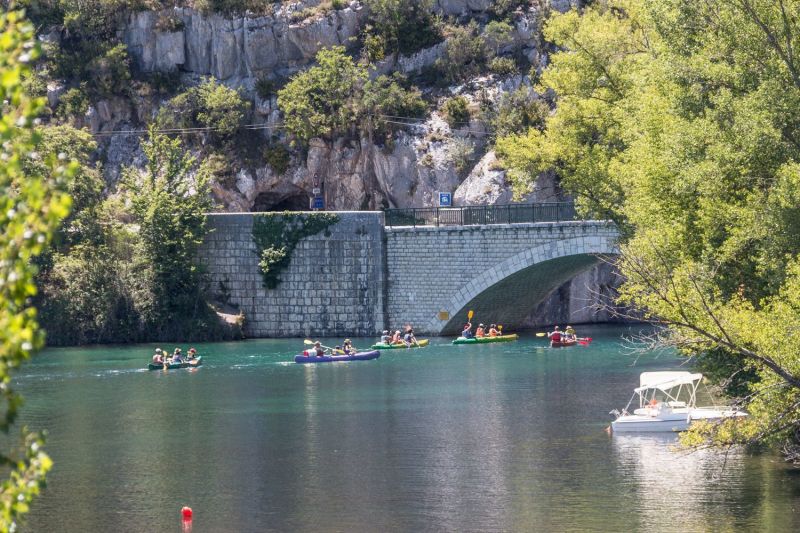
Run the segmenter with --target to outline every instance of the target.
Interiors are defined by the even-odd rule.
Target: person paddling
[[[160,348],[156,348],[155,353],[151,361],[155,364],[163,364],[164,362],[164,355],[161,349]]]
[[[320,342],[318,341],[314,343],[314,351],[313,355],[317,357],[322,357],[325,355],[325,351],[322,347]]]
[[[491,337],[496,337],[500,334],[495,324],[491,324],[489,329],[488,336]]]
[[[574,329],[571,325],[567,325],[564,331],[565,336],[567,341],[575,340],[577,339],[575,330]]]
[[[391,340],[392,344],[398,344],[403,343],[400,330],[396,330]]]
[[[349,339],[345,339],[343,345],[342,349],[345,355],[350,355],[355,354],[357,350],[356,350],[352,344],[352,341]]]
[[[172,363],[181,363],[182,361],[182,356],[181,349],[179,348],[175,348],[175,349],[172,356]]]
[[[476,338],[483,338],[485,335],[485,328],[484,324],[481,323],[476,330],[475,334]]]
[[[550,342],[559,343],[562,341],[562,332],[560,331],[558,326],[555,326],[553,331],[548,334],[548,338],[552,341]]]
[[[404,337],[404,342],[409,349],[412,345],[417,345],[418,343],[413,333],[413,328],[409,325],[406,330]]]
[[[472,326],[471,322],[467,322],[464,327],[460,336],[467,339],[472,338]]]
[[[388,330],[383,330],[382,335],[380,339],[380,342],[384,344],[390,344],[391,342],[391,337]]]

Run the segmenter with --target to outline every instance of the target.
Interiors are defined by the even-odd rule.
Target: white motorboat
[[[698,420],[713,421],[731,417],[748,416],[743,412],[732,408],[696,407],[696,395],[698,387],[703,378],[702,374],[683,371],[665,371],[663,372],[645,372],[640,375],[640,386],[634,390],[634,394],[626,408],[621,413],[615,410],[610,413],[618,416],[611,424],[613,432],[673,432],[687,430],[693,422]],[[627,411],[637,397],[639,405],[631,414]]]

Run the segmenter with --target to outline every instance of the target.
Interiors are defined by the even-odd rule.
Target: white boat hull
[[[636,415],[625,415],[612,422],[612,431],[619,433],[634,432],[675,432],[684,431],[689,428],[690,422],[685,416],[679,419],[660,419],[655,417]]]
[[[611,423],[612,431],[620,433],[633,432],[678,432],[687,430],[694,421],[703,421],[714,422],[726,418],[748,416],[744,412],[732,410],[723,410],[711,408],[694,408],[687,417],[687,413],[671,413],[665,416],[654,416],[643,414],[623,415]],[[647,412],[648,408],[635,410],[638,412]]]

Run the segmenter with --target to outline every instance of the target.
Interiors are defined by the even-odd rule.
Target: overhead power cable
[[[423,125],[427,122],[428,118],[413,117],[409,117],[381,114],[374,114],[369,116],[381,118],[385,123],[394,124],[410,127]],[[208,133],[226,130],[228,128],[201,127],[184,127],[180,128],[174,128],[152,129],[153,132],[161,134],[174,134],[178,135],[202,133]],[[151,130],[149,129],[131,129],[127,130],[99,131],[91,135],[98,137],[124,136],[127,135],[135,136],[148,134]],[[249,124],[241,125],[235,129],[239,130],[253,131],[286,129],[284,123],[276,124]],[[478,135],[488,135],[492,129],[480,130],[474,130],[455,127],[458,131],[472,133]],[[458,122],[448,123],[451,127],[454,125],[469,125],[472,121],[460,121]]]

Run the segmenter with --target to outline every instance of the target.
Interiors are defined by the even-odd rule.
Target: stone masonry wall
[[[387,278],[388,299],[387,304],[388,328],[397,329],[410,322],[418,333],[437,334],[451,320],[465,321],[467,315],[463,308],[484,291],[507,277],[530,266],[556,258],[596,253],[607,254],[615,252],[616,229],[610,223],[590,221],[458,227],[418,227],[386,228]],[[550,278],[556,279],[556,273],[551,273],[546,279],[536,280],[536,285],[545,285]],[[564,280],[547,289],[551,291],[562,284]],[[440,312],[447,312],[447,317],[438,318]],[[458,312],[463,311],[464,317],[457,317]]]
[[[381,330],[384,318],[384,277],[383,214],[378,212],[338,212],[340,221],[319,234],[302,240],[294,250],[289,267],[281,273],[281,283],[274,289],[264,288],[252,235],[254,214],[215,214],[208,216],[211,229],[200,252],[201,261],[206,265],[214,293],[227,292],[231,303],[240,307],[245,315],[245,334],[250,337],[293,337],[312,336],[373,335]]]

